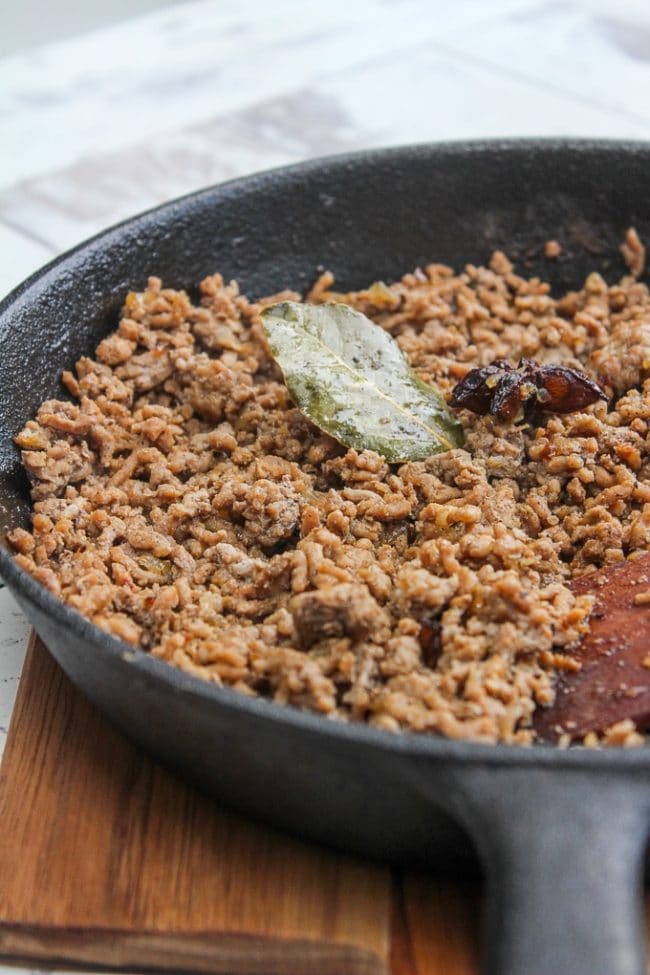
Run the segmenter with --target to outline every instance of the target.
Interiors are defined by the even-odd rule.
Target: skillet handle
[[[642,900],[643,864],[650,807],[650,787],[643,772],[638,778],[632,771],[620,776],[605,772],[568,769],[529,769],[495,769],[475,782],[474,803],[466,793],[471,822],[466,822],[477,844],[486,871],[486,939],[483,970],[486,975],[642,975],[646,971]]]

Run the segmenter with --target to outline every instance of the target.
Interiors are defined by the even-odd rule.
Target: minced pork
[[[62,378],[73,401],[46,401],[16,439],[33,486],[33,530],[15,529],[10,536],[19,563],[39,581],[100,627],[197,677],[340,720],[488,742],[532,743],[532,711],[553,701],[557,669],[571,666],[571,647],[587,629],[592,597],[574,595],[565,583],[576,575],[650,547],[650,296],[641,282],[644,248],[631,230],[623,248],[631,274],[611,286],[593,272],[580,290],[554,299],[546,282],[519,276],[504,253],[494,253],[487,268],[468,265],[462,273],[435,264],[355,293],[338,294],[331,274],[322,275],[305,301],[346,301],[393,335],[420,376],[448,394],[469,370],[499,357],[574,365],[602,383],[612,398],[573,415],[551,415],[535,430],[460,411],[465,447],[392,467],[373,451],[348,450],[317,429],[294,407],[265,340],[259,312],[272,301],[303,297],[288,291],[254,303],[217,273],[201,282],[198,304],[152,277],[145,292],[128,294],[118,329]]]

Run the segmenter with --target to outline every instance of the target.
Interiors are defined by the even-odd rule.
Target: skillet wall
[[[159,274],[168,286],[192,288],[203,276],[216,270],[239,280],[242,289],[257,297],[284,287],[305,288],[321,266],[333,270],[341,287],[356,287],[378,278],[390,279],[420,263],[439,260],[453,265],[484,261],[495,247],[505,248],[525,273],[540,273],[558,289],[579,284],[584,274],[596,267],[612,280],[624,270],[617,249],[625,229],[633,222],[643,239],[650,240],[650,148],[631,144],[536,142],[424,146],[335,158],[238,181],[184,198],[118,227],[53,264],[37,281],[0,306],[0,536],[27,513],[27,486],[10,439],[45,398],[63,395],[57,376],[81,354],[91,352],[100,338],[116,325],[120,305],[129,288],[141,289],[150,273]],[[541,257],[542,244],[552,236],[562,241],[562,258],[554,263]]]

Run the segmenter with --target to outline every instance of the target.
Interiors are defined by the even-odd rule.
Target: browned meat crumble
[[[639,276],[645,251],[633,230],[622,248],[632,273],[611,287],[594,272],[581,289],[555,301],[546,282],[520,277],[503,253],[494,253],[488,268],[469,265],[460,275],[438,264],[406,274],[399,282],[343,295],[334,293],[332,275],[323,274],[306,300],[344,300],[394,335],[419,374],[448,393],[469,370],[499,357],[572,365],[605,384],[616,405],[599,402],[582,413],[550,417],[537,429],[502,424],[461,410],[466,447],[392,468],[376,452],[347,450],[316,429],[295,409],[264,341],[259,310],[278,296],[254,304],[217,274],[202,281],[199,305],[151,277],[146,292],[128,294],[119,328],[63,377],[74,402],[47,401],[16,439],[33,484],[33,528],[11,533],[17,559],[34,577],[104,629],[199,677],[343,720],[489,742],[530,743],[532,710],[553,700],[555,673],[572,665],[570,649],[587,627],[592,597],[572,595],[565,583],[573,576],[650,546],[650,297]],[[624,745],[635,740],[633,728],[615,726],[605,742]],[[560,246],[550,242],[547,256],[557,256]]]

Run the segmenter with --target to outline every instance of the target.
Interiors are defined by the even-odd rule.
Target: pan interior
[[[357,288],[377,279],[391,280],[419,264],[436,260],[459,268],[468,262],[483,263],[495,248],[504,249],[524,273],[550,280],[556,293],[580,284],[587,272],[596,269],[612,280],[624,270],[617,248],[628,225],[634,224],[642,238],[650,236],[650,216],[642,202],[650,197],[650,149],[634,145],[530,142],[447,145],[372,152],[314,162],[216,187],[162,207],[126,223],[70,253],[2,304],[0,321],[0,535],[26,515],[26,485],[11,438],[45,398],[64,395],[58,376],[82,354],[89,354],[103,336],[115,326],[126,291],[141,288],[151,272],[160,275],[167,286],[193,288],[203,276],[218,270],[227,278],[237,277],[243,290],[256,297],[287,287],[305,289],[322,267],[332,270],[342,288]],[[564,250],[559,262],[543,259],[543,245],[550,237],[560,240]]]
[[[203,276],[216,271],[239,281],[242,290],[255,297],[285,288],[305,289],[323,267],[332,270],[341,289],[358,288],[376,279],[393,280],[412,267],[433,261],[460,268],[467,263],[484,263],[494,249],[504,249],[522,272],[549,280],[556,294],[581,285],[587,272],[597,269],[610,281],[625,271],[618,249],[627,227],[634,224],[642,239],[650,240],[650,212],[641,204],[650,197],[650,147],[616,144],[527,142],[428,146],[358,154],[305,164],[209,189],[128,221],[63,257],[8,298],[0,308],[0,535],[28,518],[28,485],[11,439],[44,399],[65,395],[57,377],[81,355],[91,353],[104,335],[115,327],[127,290],[142,288],[151,272],[159,275],[167,286],[194,289]],[[562,242],[561,260],[546,260],[542,245],[551,238]],[[31,599],[29,581],[18,578],[27,600]],[[8,558],[0,550],[0,570]]]

